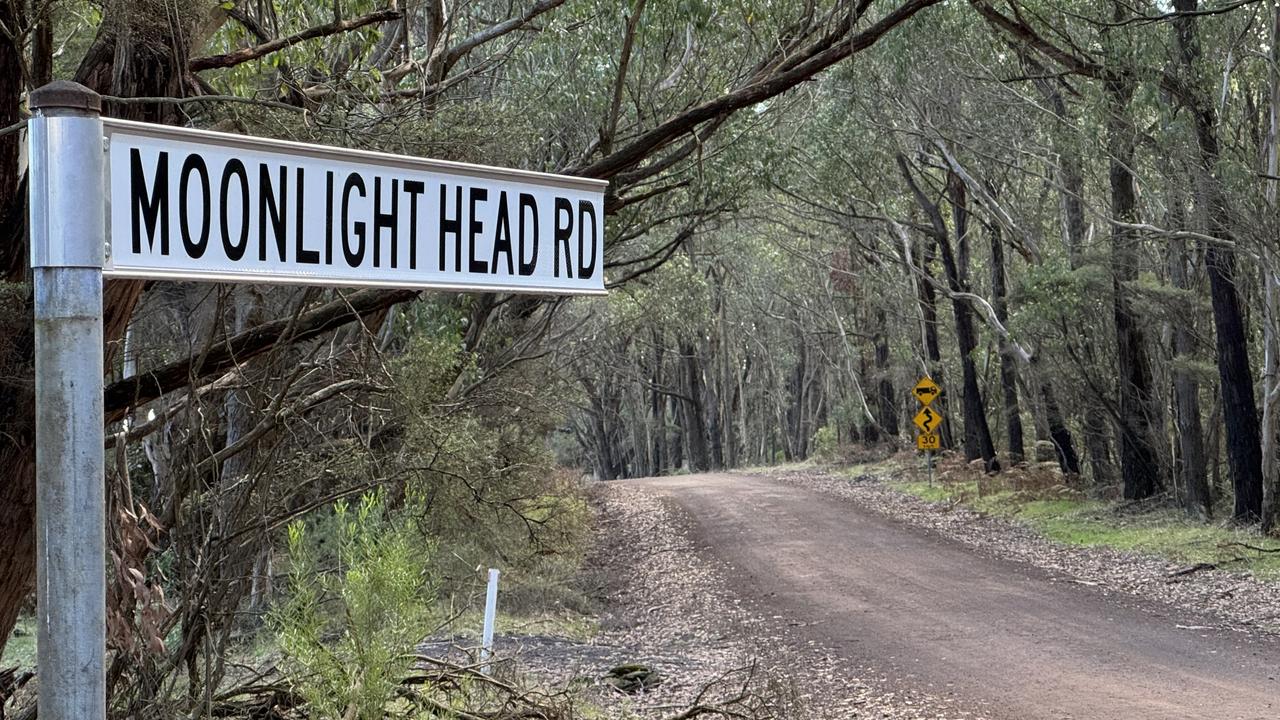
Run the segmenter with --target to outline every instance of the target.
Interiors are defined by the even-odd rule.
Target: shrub
[[[816,460],[822,462],[832,462],[839,458],[839,446],[836,429],[829,425],[821,428],[816,431],[811,441],[811,456]]]
[[[433,599],[426,571],[428,557],[414,533],[386,515],[381,494],[364,496],[354,512],[343,501],[335,505],[336,547],[326,552],[323,538],[311,542],[306,525],[297,521],[289,527],[289,553],[292,563],[289,600],[271,616],[296,691],[307,701],[312,717],[382,719],[385,707],[413,664],[413,650],[431,629]]]

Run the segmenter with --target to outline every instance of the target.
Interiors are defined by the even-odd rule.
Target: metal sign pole
[[[105,717],[105,532],[102,286],[102,271],[105,242],[103,130],[99,95],[78,84],[62,81],[41,87],[30,94],[30,106],[36,115],[30,122],[30,220],[35,326],[37,481],[37,520],[38,710],[41,720],[100,720]]]

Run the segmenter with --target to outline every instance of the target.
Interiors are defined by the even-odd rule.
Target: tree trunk
[[[606,423],[606,411],[599,390],[591,379],[582,377],[581,381],[584,387],[590,406],[588,413],[590,434],[583,437],[587,446],[593,449],[591,455],[594,461],[596,479],[603,481],[617,479],[616,468],[617,464],[613,454],[613,448]]]
[[[897,408],[897,398],[893,384],[891,372],[890,353],[888,338],[888,324],[885,310],[880,306],[876,311],[876,324],[877,330],[874,340],[875,363],[877,379],[877,409],[879,413],[879,425],[890,441],[896,443],[899,431],[899,422]]]
[[[1116,336],[1119,380],[1119,444],[1124,498],[1141,499],[1154,495],[1161,487],[1161,469],[1154,443],[1156,410],[1154,404],[1153,384],[1142,323],[1132,305],[1128,284],[1136,280],[1139,257],[1137,250],[1138,236],[1132,228],[1115,225],[1111,231],[1113,285],[1113,313]],[[1129,106],[1134,90],[1133,80],[1113,77],[1107,80],[1108,117],[1107,122],[1111,216],[1119,223],[1136,223],[1136,182],[1132,173],[1136,131],[1129,119]]]
[[[1235,493],[1234,517],[1239,521],[1256,522],[1262,518],[1262,487],[1260,435],[1256,405],[1253,393],[1253,380],[1248,358],[1247,333],[1235,286],[1235,255],[1230,249],[1211,244],[1206,250],[1206,256],[1215,324],[1217,359],[1221,388],[1229,469]]]
[[[1261,445],[1263,484],[1263,532],[1274,533],[1280,518],[1280,460],[1277,453],[1277,435],[1280,431],[1280,417],[1277,413],[1277,397],[1280,393],[1280,332],[1276,329],[1280,319],[1280,284],[1277,280],[1275,254],[1268,249],[1264,249],[1262,268],[1264,279],[1264,358],[1263,371]],[[1272,219],[1276,218],[1277,202],[1277,178],[1280,174],[1280,4],[1273,9],[1271,20],[1269,127],[1267,138],[1267,174],[1265,198]]]
[[[699,356],[701,388],[701,401],[705,426],[709,457],[709,469],[719,469],[724,467],[724,441],[722,403],[716,369],[720,365],[715,361],[719,354],[718,343],[704,341],[698,344],[704,349]]]
[[[785,427],[787,455],[787,461],[803,460],[805,456],[805,442],[804,433],[806,409],[805,396],[806,384],[809,368],[808,347],[803,336],[796,330],[796,343],[797,361],[788,378],[787,387],[787,406],[785,414]]]
[[[1051,384],[1047,379],[1041,383],[1040,390],[1046,414],[1045,420],[1049,430],[1050,439],[1054,446],[1060,468],[1064,474],[1071,476],[1080,476],[1079,458],[1074,446],[1070,432],[1067,427]]]
[[[691,342],[682,341],[680,345],[681,361],[684,370],[683,387],[685,397],[683,404],[685,441],[688,451],[690,471],[701,472],[712,469],[703,399],[703,386],[700,362],[695,346]]]
[[[675,425],[674,432],[670,436],[669,467],[674,471],[678,471],[685,467],[684,436],[684,402],[673,395],[670,399],[671,405],[670,414]],[[677,377],[681,371],[677,366]]]
[[[1179,473],[1184,494],[1182,498],[1184,508],[1188,513],[1206,520],[1210,517],[1212,501],[1207,476],[1207,463],[1204,447],[1199,400],[1199,385],[1193,372],[1186,367],[1187,361],[1194,356],[1195,349],[1193,311],[1190,301],[1180,301],[1178,315],[1183,321],[1173,323],[1173,364],[1172,369],[1178,444],[1180,458]],[[1185,240],[1170,241],[1170,276],[1174,286],[1184,290],[1191,290],[1187,267],[1189,263]]]
[[[651,423],[653,427],[651,452],[651,464],[654,475],[663,475],[667,461],[665,454],[667,428],[664,397],[660,390],[663,380],[664,349],[661,336],[655,329],[652,333],[652,366],[650,396]]]
[[[255,426],[253,401],[247,388],[254,383],[246,383],[246,387],[233,389],[227,392],[224,402],[225,432],[224,446],[229,447],[234,445]],[[231,291],[232,334],[239,334],[261,320],[257,292],[251,285],[235,285]],[[221,480],[223,487],[232,487],[241,478],[249,473],[252,453],[243,452],[233,455],[223,462]]]
[[[1062,89],[1061,80],[1052,79],[1039,63],[1029,62],[1033,75],[1039,77],[1036,84],[1061,126],[1060,131],[1052,133],[1053,150],[1058,160],[1055,170],[1061,185],[1060,196],[1062,211],[1062,236],[1070,267],[1076,271],[1085,264],[1084,249],[1086,226],[1084,207],[1084,175],[1078,147],[1064,137],[1064,133],[1073,126]],[[1107,413],[1096,393],[1087,392],[1082,399],[1082,433],[1094,483],[1099,485],[1112,483],[1115,473],[1111,458]],[[1087,335],[1080,338],[1082,358],[1090,362],[1095,356],[1092,338]],[[1052,392],[1051,386],[1045,385],[1042,390]],[[1075,473],[1080,474],[1078,465]]]
[[[920,259],[919,268],[924,280],[916,285],[922,318],[924,350],[928,367],[928,374],[942,390],[939,396],[932,406],[943,418],[940,434],[940,444],[945,449],[955,448],[954,432],[950,414],[945,370],[942,363],[939,338],[936,293],[934,286],[935,279],[931,269],[931,263],[933,251],[931,246],[928,251],[916,254]]]
[[[7,379],[0,386],[0,461],[7,470],[0,492],[0,547],[6,548],[0,561],[0,650],[10,635],[20,608],[31,590],[35,571],[34,498],[35,448],[30,378],[33,373],[29,298],[19,293],[6,293],[1,300],[5,316],[22,318],[11,331],[6,322],[4,342],[0,354]],[[189,40],[173,18],[138,17],[128,3],[108,3],[97,34],[76,73],[75,80],[100,93],[123,96],[180,96],[186,74]],[[18,185],[16,154],[19,133],[0,136],[0,264],[2,277],[15,281],[26,277],[26,190]],[[107,367],[111,365],[111,353],[121,339],[144,285],[140,280],[108,281],[104,291],[104,333]],[[17,120],[17,92],[21,92],[20,53],[4,35],[0,39],[0,96],[0,128]],[[105,103],[106,115],[163,123],[172,121],[176,106],[165,104],[124,106]],[[20,3],[0,3],[0,19],[9,28],[17,25],[13,12]],[[33,68],[39,75],[48,73],[41,56]],[[38,56],[47,52],[37,36]]]
[[[952,297],[958,347],[962,366],[963,382],[964,447],[966,459],[970,461],[982,459],[988,471],[997,471],[999,467],[985,414],[985,407],[980,390],[974,354],[978,345],[977,334],[972,312],[968,302],[958,297]],[[953,209],[954,229],[958,244],[964,243],[967,236],[968,213],[966,192],[962,181],[952,173],[948,175],[948,193]],[[936,236],[950,288],[953,293],[967,292],[959,265],[953,254],[943,224],[941,233]]]
[[[732,369],[733,351],[729,338],[728,303],[725,298],[725,271],[714,272],[716,290],[718,359],[717,368],[717,406],[716,410],[719,428],[717,435],[717,445],[720,449],[718,467],[732,467],[738,466],[738,441],[734,422],[737,393],[736,373]]]
[[[18,173],[18,167],[22,133],[12,132],[0,136],[0,218],[3,222],[0,226],[0,278],[12,282],[19,282],[27,277],[25,177]],[[8,68],[0,74],[0,128],[9,127],[21,120],[21,96],[24,90],[22,74],[18,70],[22,62],[21,50],[5,35],[0,32],[0,68]],[[23,20],[19,13],[23,3],[7,3],[0,3],[0,26],[8,28],[19,27]]]
[[[1234,517],[1239,521],[1254,522],[1262,518],[1262,460],[1257,410],[1248,355],[1247,333],[1235,282],[1235,253],[1231,247],[1209,242],[1205,251],[1215,327],[1217,363],[1219,371],[1229,469],[1235,493]],[[1218,176],[1219,142],[1217,132],[1217,113],[1211,100],[1202,93],[1194,92],[1183,101],[1194,118],[1200,165],[1200,201],[1207,209],[1210,235],[1230,241],[1233,237],[1226,201]],[[1174,22],[1186,82],[1194,88],[1195,64],[1200,55],[1195,13],[1199,0],[1175,0],[1174,8],[1183,13]]]
[[[868,361],[867,352],[860,352],[859,357],[859,364],[855,381],[863,388],[876,386],[871,369],[872,365]],[[867,444],[874,444],[881,440],[881,428],[876,417],[867,417],[864,429],[861,434],[863,442]],[[878,352],[879,332],[873,339],[873,357]]]
[[[22,285],[0,286],[0,397],[0,466],[5,469],[0,485],[0,547],[6,549],[0,555],[0,653],[3,650],[34,581],[35,565],[34,405],[32,363],[34,345],[30,291]],[[25,179],[17,173],[21,133],[0,136],[0,278],[17,283],[27,278]],[[0,67],[9,68],[0,74],[0,127],[8,127],[20,119],[20,96],[24,89],[20,72],[21,51],[0,33]],[[20,19],[15,15],[22,3],[0,3],[0,23],[14,28]]]
[[[1023,462],[1025,455],[1025,447],[1017,387],[1017,371],[1014,358],[1005,346],[999,356],[1001,384],[1003,395],[1003,410],[1006,423],[1009,458],[1014,463]],[[990,235],[991,249],[992,298],[993,309],[997,320],[1007,327],[1008,321],[1008,310],[1002,234],[999,224],[992,226]]]

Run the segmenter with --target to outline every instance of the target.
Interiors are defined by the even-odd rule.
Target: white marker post
[[[316,286],[402,288],[565,295],[604,295],[604,181],[100,118],[101,96],[76,83],[58,80],[30,94],[30,220],[35,324],[39,714],[42,720],[102,720],[105,716],[105,535],[102,278],[270,283]],[[491,645],[498,573],[490,571],[485,647]]]
[[[105,196],[103,177],[103,129],[100,96],[77,83],[59,81],[31,92],[30,105],[35,114],[30,123],[30,219],[35,328],[37,483],[37,659],[39,676],[38,707],[40,720],[102,720],[105,716],[105,529],[102,286],[105,233],[105,211],[94,201]]]
[[[481,658],[483,663],[481,672],[486,675],[491,674],[491,667],[489,661],[492,655],[493,637],[496,620],[496,611],[499,575],[501,571],[490,568],[488,572],[488,580],[483,630],[482,637]]]

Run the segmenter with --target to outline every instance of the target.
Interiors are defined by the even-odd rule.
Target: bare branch
[[[541,0],[522,15],[490,26],[464,39],[449,49],[445,57],[445,74],[455,64],[477,47],[503,36],[524,26],[537,17],[563,4],[566,0]]]
[[[130,408],[157,398],[168,392],[189,385],[192,379],[226,371],[247,360],[268,351],[279,343],[295,343],[305,341],[396,304],[415,298],[418,292],[411,290],[362,290],[296,316],[266,322],[228,339],[199,358],[187,358],[113,383],[104,389],[104,403],[107,423],[121,419]]]
[[[277,409],[266,416],[251,430],[231,444],[224,447],[203,461],[198,467],[197,471],[207,471],[212,466],[219,466],[228,459],[252,447],[261,437],[280,424],[293,417],[302,415],[313,408],[339,394],[361,390],[384,390],[380,386],[362,379],[347,379],[330,385],[299,399],[288,407]]]
[[[232,67],[270,54],[307,40],[348,32],[373,24],[399,19],[404,16],[400,10],[385,9],[347,20],[338,20],[322,25],[315,26],[286,37],[280,38],[251,47],[222,54],[195,58],[190,61],[189,68],[194,72],[212,69]]]
[[[842,32],[834,31],[799,54],[807,59],[795,64],[789,62],[780,69],[752,76],[747,82],[732,91],[693,107],[672,117],[638,136],[621,149],[591,164],[569,169],[567,173],[586,177],[609,178],[635,166],[653,153],[707,121],[726,116],[744,108],[774,97],[813,77],[823,70],[871,46],[892,29],[927,7],[937,4],[942,0],[909,0],[860,33],[848,36],[855,18],[848,18],[841,26]]]

